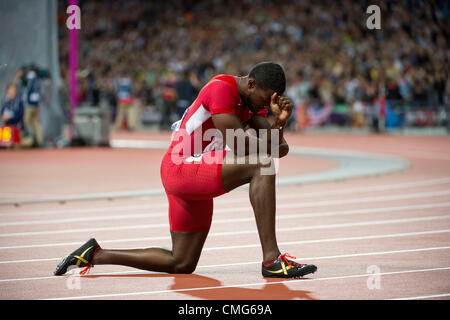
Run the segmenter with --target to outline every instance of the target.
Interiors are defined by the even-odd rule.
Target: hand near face
[[[271,96],[270,108],[276,119],[275,122],[276,120],[277,125],[279,125],[284,126],[291,115],[292,114],[293,106],[292,102],[287,98],[282,96],[278,96],[278,95],[279,94],[275,93]]]

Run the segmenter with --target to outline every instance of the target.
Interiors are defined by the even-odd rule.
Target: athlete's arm
[[[244,130],[242,122],[236,114],[219,113],[212,115],[212,120],[216,129],[218,129],[222,135],[224,146],[226,145],[230,147],[235,155],[240,156],[245,156],[258,153],[258,149],[261,139],[255,136],[247,134]],[[268,144],[267,145],[266,149],[269,156],[271,151],[271,133],[269,130],[267,137],[263,142]],[[239,146],[244,146],[244,150],[239,150]],[[233,139],[233,141],[227,141],[227,139]],[[253,148],[249,147],[253,145]]]
[[[279,157],[281,158],[287,155],[289,151],[289,147],[283,135],[284,127],[280,126],[275,123],[273,124],[275,125],[270,125],[270,124],[266,118],[262,116],[255,116],[250,119],[248,123],[251,128],[255,129],[257,133],[259,133],[259,129],[264,129],[268,131],[272,129],[278,129],[279,131]]]
[[[271,97],[270,108],[275,117],[274,125],[270,125],[266,118],[259,116],[254,117],[249,121],[249,125],[253,128],[259,133],[258,129],[265,129],[267,133],[274,129],[279,130],[279,139],[278,143],[279,147],[278,154],[280,158],[286,156],[289,151],[289,147],[283,135],[285,125],[287,121],[291,115],[293,109],[293,105],[291,101],[287,98],[274,93]]]
[[[244,130],[243,124],[237,115],[228,113],[220,113],[212,115],[212,119],[215,126],[221,133],[225,145],[231,146],[235,155],[242,156],[239,152],[238,147],[244,141],[245,150],[244,155],[254,154],[259,152],[258,148],[262,139],[266,144],[266,153],[270,155],[272,150],[272,142],[276,143],[274,147],[278,146],[278,157],[284,157],[289,151],[289,147],[283,136],[284,127],[292,112],[293,105],[289,99],[278,95],[274,93],[271,98],[270,105],[271,110],[275,117],[274,125],[271,126],[264,117],[256,116],[249,125],[256,129],[267,129],[265,136],[257,137],[247,134]],[[272,134],[273,130],[278,130],[278,137],[277,141],[272,141]],[[227,144],[227,129],[231,129],[232,136],[229,136],[228,139],[233,138],[233,141]],[[252,148],[249,146],[255,146]]]

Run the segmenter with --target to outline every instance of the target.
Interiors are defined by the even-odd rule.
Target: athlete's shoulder
[[[208,82],[218,81],[222,81],[231,85],[236,85],[237,87],[237,83],[235,77],[231,75],[224,74],[220,74],[215,76]]]
[[[203,106],[213,114],[218,113],[234,113],[236,107],[240,100],[240,98],[236,80],[232,75],[221,74],[214,77],[203,87],[202,91],[199,95],[201,99]]]
[[[239,93],[236,80],[232,75],[221,74],[214,77],[202,88],[201,94],[213,99],[221,99],[225,98],[227,99],[231,99],[236,102],[240,101]]]
[[[236,79],[231,75],[221,74],[214,77],[207,83],[205,87],[217,89],[222,89],[227,91],[231,91],[236,94],[238,94],[238,89]]]

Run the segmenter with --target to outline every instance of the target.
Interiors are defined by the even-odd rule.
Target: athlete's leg
[[[100,249],[96,254],[91,264],[96,265],[108,264],[121,265],[151,271],[173,273],[192,273],[195,269],[201,254],[204,243],[207,237],[211,222],[213,207],[213,199],[208,195],[200,195],[201,189],[208,185],[207,181],[211,181],[217,185],[217,178],[213,175],[217,173],[217,167],[186,165],[188,167],[175,167],[177,174],[184,168],[184,175],[177,175],[173,173],[164,173],[165,186],[174,189],[178,193],[191,191],[199,194],[189,195],[200,199],[186,200],[187,195],[183,198],[167,192],[169,204],[169,218],[172,241],[172,250],[160,248],[151,248],[122,250],[110,250]],[[170,159],[167,154],[163,162],[163,169],[167,169],[167,163],[171,167]],[[200,181],[200,188],[191,183],[196,180]],[[192,181],[191,176],[198,178]]]
[[[169,219],[172,241],[172,250],[168,250],[161,248],[152,248],[125,250],[99,250],[95,256],[94,264],[110,264],[123,265],[145,270],[152,271],[172,273],[192,273],[195,269],[198,261],[211,224],[213,208],[213,200],[208,198],[203,200],[186,200],[171,194],[167,194],[169,205]]]
[[[127,266],[150,271],[172,273],[192,273],[195,269],[208,233],[209,232],[183,232],[171,231],[172,241],[172,251],[161,248],[152,248],[121,250],[110,250],[102,249],[97,252],[93,261],[93,265],[103,265],[107,264]]]
[[[265,263],[270,263],[280,255],[280,251],[277,245],[275,227],[275,213],[276,209],[275,188],[275,174],[267,174],[269,169],[274,167],[273,159],[267,158],[262,158],[256,163],[252,164],[248,156],[238,162],[236,158],[226,161],[222,167],[222,184],[224,189],[228,192],[246,183],[250,183],[249,194],[251,204],[253,208],[263,253],[263,259]],[[231,153],[227,153],[227,157],[234,157]]]

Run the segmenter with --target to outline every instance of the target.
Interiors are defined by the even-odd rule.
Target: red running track
[[[92,236],[105,248],[130,248],[154,246],[170,247],[166,199],[162,196],[104,200],[30,204],[18,206],[0,206],[0,299],[249,299],[254,300],[277,299],[450,299],[450,137],[435,137],[352,135],[305,135],[289,134],[286,140],[293,146],[374,152],[408,159],[412,165],[407,170],[372,177],[316,184],[277,187],[277,236],[281,250],[295,256],[299,262],[317,264],[318,272],[299,280],[263,279],[260,272],[261,252],[254,220],[246,189],[240,189],[216,199],[213,224],[195,274],[189,275],[160,274],[116,266],[96,266],[88,276],[80,277],[75,274],[55,278],[52,273],[60,258],[76,248]],[[23,200],[61,195],[160,188],[159,165],[163,152],[156,150],[94,149],[0,151],[2,162],[0,200]],[[325,160],[289,156],[280,163],[280,176],[298,175],[329,170],[338,164]],[[113,138],[128,139],[167,140],[169,135],[162,133],[115,134]]]

